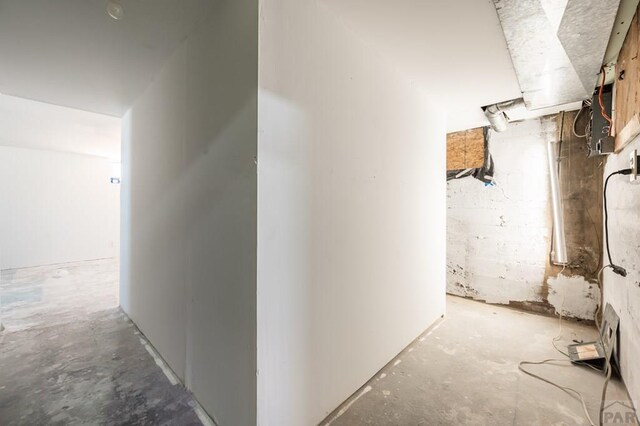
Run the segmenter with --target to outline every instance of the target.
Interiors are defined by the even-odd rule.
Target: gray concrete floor
[[[521,360],[539,361],[550,358],[565,358],[552,347],[552,339],[559,333],[559,323],[557,319],[449,296],[446,318],[418,339],[377,374],[373,379],[323,422],[324,426],[386,425],[587,425],[580,402],[560,390],[526,375],[517,369]],[[560,363],[556,365],[540,365],[524,367],[531,371],[583,393],[592,418],[597,425],[604,374],[580,366]],[[615,415],[628,416],[626,405],[630,404],[623,383],[613,379],[608,389],[607,402],[609,416]],[[589,341],[598,336],[595,327],[564,321],[562,338],[557,344],[561,348],[575,339]],[[608,417],[610,424],[622,424],[613,422],[621,417]]]
[[[6,329],[0,335],[0,425],[66,425],[89,424],[127,425],[197,425],[208,421],[189,393],[158,366],[148,343],[117,306],[118,263],[112,259],[81,263],[3,271],[0,283],[0,317]],[[420,337],[323,423],[334,426],[375,425],[587,425],[578,400],[519,371],[518,361],[563,358],[550,343],[560,330],[555,319],[449,296],[447,318]],[[528,366],[532,371],[584,393],[592,418],[597,423],[603,375],[583,367],[563,365]],[[564,321],[561,346],[573,340],[595,339],[596,331],[593,327]],[[627,396],[622,383],[615,379],[609,387],[608,404],[613,404],[608,412],[626,415]]]
[[[113,259],[2,271],[0,285],[0,319],[5,328],[0,334],[0,425],[78,425],[82,424],[135,425],[200,425],[207,420],[189,393],[170,376],[163,372],[144,338],[118,307],[118,263]]]

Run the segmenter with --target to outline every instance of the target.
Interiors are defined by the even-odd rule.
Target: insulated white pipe
[[[568,262],[567,257],[564,224],[562,204],[560,196],[560,190],[558,170],[558,161],[557,142],[549,141],[547,146],[548,152],[549,171],[551,191],[553,218],[553,236],[551,256],[552,263],[558,265],[566,265]]]
[[[506,130],[508,126],[508,120],[503,110],[499,109],[497,105],[492,105],[487,107],[484,112],[490,124],[492,129],[497,132],[502,132]]]
[[[483,108],[485,114],[493,130],[497,132],[502,132],[507,129],[509,121],[506,111],[517,108],[524,107],[524,100],[520,98],[487,106]]]

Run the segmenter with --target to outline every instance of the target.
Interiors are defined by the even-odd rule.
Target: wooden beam
[[[621,50],[616,67],[615,84],[615,118],[614,123],[615,145],[615,151],[618,152],[640,133],[640,28],[639,15],[637,10],[632,21]]]

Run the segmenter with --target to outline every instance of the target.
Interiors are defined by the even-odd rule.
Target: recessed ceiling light
[[[106,8],[106,10],[110,17],[111,17],[116,20],[119,20],[123,18],[124,12],[122,5],[119,0],[108,0]]]

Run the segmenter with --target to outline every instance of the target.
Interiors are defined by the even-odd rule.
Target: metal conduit
[[[552,203],[553,219],[553,236],[551,256],[551,263],[558,265],[566,265],[568,262],[567,257],[565,235],[562,202],[560,196],[560,188],[558,170],[558,156],[557,147],[558,143],[554,141],[549,141],[547,145]]]

